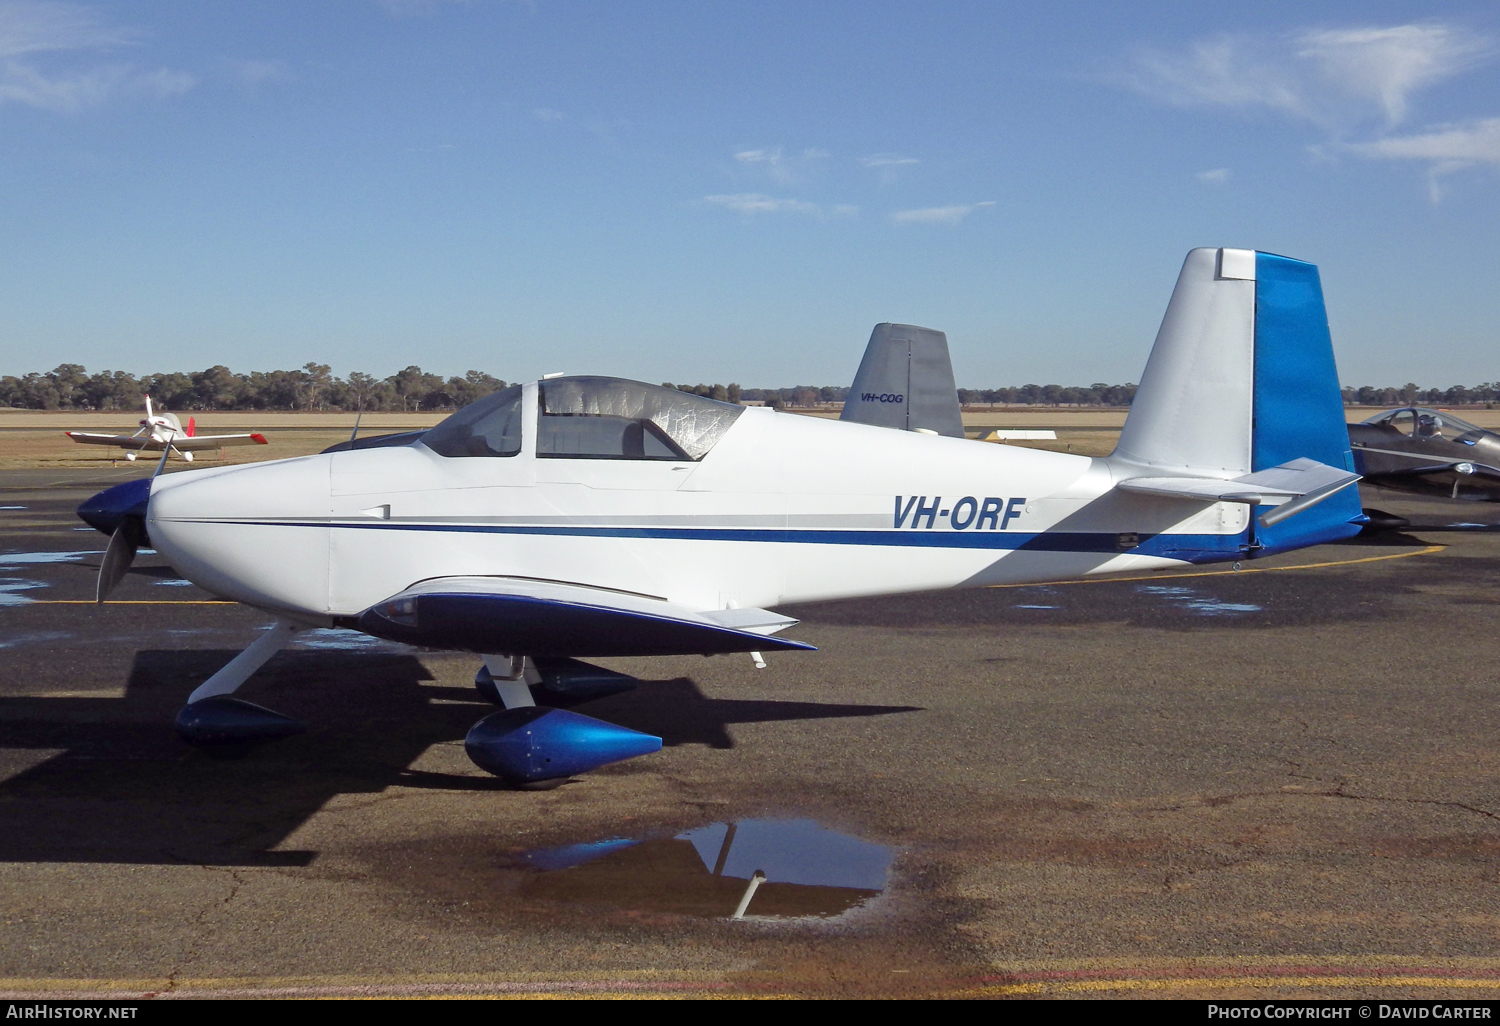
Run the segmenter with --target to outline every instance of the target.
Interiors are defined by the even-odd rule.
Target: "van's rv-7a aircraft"
[[[557,377],[507,388],[466,407],[425,433],[361,439],[316,456],[171,474],[115,486],[82,504],[79,516],[111,537],[99,579],[101,602],[148,539],[181,575],[211,592],[273,614],[275,625],[191,694],[176,723],[189,743],[243,745],[297,732],[305,725],[230,695],[301,629],[337,626],[408,644],[477,653],[484,660],[475,684],[503,709],[478,722],[465,744],[475,763],[518,787],[545,787],[607,763],[660,750],[661,740],[558,707],[631,686],[630,678],[577,661],[582,658],[752,652],[811,648],[777,635],[797,621],[769,610],[786,603],[1057,579],[1249,559],[1353,536],[1364,524],[1317,268],[1298,260],[1244,249],[1196,249],[1186,259],[1116,450],[1106,459],[988,444],[937,434],[804,417],[722,403],[662,387],[607,377]]]
[[[168,412],[153,412],[150,396],[145,396],[146,415],[135,434],[124,435],[70,431],[64,433],[76,443],[116,446],[126,450],[125,459],[135,461],[140,452],[176,452],[185,462],[193,462],[193,452],[232,446],[269,444],[261,433],[197,436],[195,418],[190,417],[185,429],[175,414]]]

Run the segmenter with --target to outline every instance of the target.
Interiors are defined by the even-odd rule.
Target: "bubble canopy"
[[[670,388],[600,375],[545,379],[539,383],[536,455],[540,458],[701,461],[742,413],[744,408]],[[467,406],[421,436],[422,444],[445,457],[487,456],[504,458],[521,452],[521,387],[515,385]]]

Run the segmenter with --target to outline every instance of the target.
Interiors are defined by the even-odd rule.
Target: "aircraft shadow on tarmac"
[[[469,727],[493,709],[468,688],[438,687],[418,656],[412,654],[291,651],[280,654],[241,691],[243,696],[308,722],[308,733],[267,745],[237,759],[217,759],[187,747],[176,737],[172,720],[188,692],[236,653],[214,650],[139,651],[123,697],[0,697],[0,747],[14,755],[43,748],[55,753],[0,783],[0,862],[104,862],[133,864],[308,865],[317,852],[274,849],[329,800],[340,794],[377,793],[393,785],[469,790],[505,790],[494,778],[408,770],[433,743],[461,742]],[[636,691],[587,704],[588,713],[662,736],[666,745],[702,744],[715,748],[733,748],[729,724],[876,715],[918,710],[914,707],[713,699],[686,678],[644,682]]]

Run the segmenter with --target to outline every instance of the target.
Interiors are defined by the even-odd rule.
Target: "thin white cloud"
[[[191,74],[166,69],[142,70],[129,64],[108,64],[60,70],[43,66],[39,61],[55,64],[67,55],[84,51],[102,51],[138,43],[143,35],[138,30],[105,25],[87,7],[48,0],[3,0],[0,4],[0,104],[15,103],[58,112],[71,113],[102,104],[115,95],[158,99],[178,95],[192,88],[198,80]]]
[[[741,151],[734,154],[734,160],[745,165],[763,165],[765,170],[773,180],[783,185],[790,184],[794,177],[784,158],[782,147],[763,148]]]
[[[777,198],[757,193],[741,193],[726,195],[714,195],[703,197],[702,203],[723,207],[746,216],[760,214],[790,212],[815,215],[822,215],[822,208],[813,203],[787,198]]]
[[[102,25],[92,11],[80,5],[46,0],[10,0],[0,5],[0,59],[9,59],[27,54],[82,49],[106,49],[137,42],[141,35],[138,31]]]
[[[1230,175],[1230,169],[1226,168],[1218,168],[1198,173],[1195,177],[1202,182],[1213,184],[1221,184],[1229,179]]]
[[[1143,51],[1136,54],[1132,71],[1124,77],[1125,84],[1153,98],[1181,106],[1263,107],[1337,131],[1346,131],[1362,123],[1379,119],[1389,128],[1408,118],[1414,95],[1422,89],[1463,71],[1494,53],[1490,40],[1457,26],[1427,23],[1389,26],[1307,30],[1278,38],[1238,35],[1222,35],[1197,41],[1181,52]]]
[[[565,120],[567,116],[564,112],[551,108],[535,108],[532,113],[536,119],[545,122],[553,122]]]
[[[1441,178],[1475,164],[1495,164],[1499,119],[1479,120],[1398,136],[1392,131],[1410,119],[1421,91],[1495,56],[1493,41],[1461,26],[1431,22],[1337,29],[1309,29],[1279,37],[1223,35],[1198,41],[1181,52],[1146,51],[1136,54],[1133,69],[1121,81],[1141,93],[1177,106],[1212,106],[1268,109],[1318,126],[1326,133],[1324,142],[1306,147],[1315,160],[1330,160],[1343,153],[1370,159],[1425,160],[1430,194],[1435,203],[1442,195]]]
[[[1396,125],[1406,119],[1412,93],[1465,70],[1492,51],[1488,41],[1459,28],[1437,24],[1409,24],[1400,26],[1308,31],[1299,37],[1296,57],[1316,62],[1323,78],[1350,95],[1374,104],[1383,110],[1388,125]]]
[[[828,207],[802,200],[774,197],[758,193],[740,193],[736,194],[705,196],[699,203],[705,205],[721,207],[742,215],[747,219],[756,215],[789,213],[813,217],[818,219],[837,218],[844,219],[858,217],[859,208],[853,205],[839,204]]]
[[[984,201],[972,204],[917,209],[897,212],[892,214],[892,220],[898,223],[916,223],[956,225],[978,209],[995,205],[995,201]]]
[[[1371,159],[1416,160],[1426,162],[1429,166],[1427,171],[1429,194],[1434,203],[1443,197],[1441,179],[1454,172],[1480,164],[1486,164],[1500,167],[1500,118],[1489,118],[1462,124],[1439,126],[1427,132],[1399,137],[1387,137],[1366,143],[1350,144],[1344,147],[1348,151]]]
[[[879,153],[863,157],[857,158],[859,163],[866,167],[888,167],[920,164],[918,159],[891,153]]]
[[[793,185],[813,174],[812,163],[830,158],[829,151],[815,147],[805,148],[798,154],[787,155],[781,145],[736,151],[733,155],[734,160],[748,170],[767,175],[772,181],[782,186]]]
[[[782,162],[782,151],[781,147],[747,150],[734,154],[734,159],[742,163],[750,164],[765,163],[776,165]]]

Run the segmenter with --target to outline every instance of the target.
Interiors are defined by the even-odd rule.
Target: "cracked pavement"
[[[1500,772],[1496,626],[1500,531],[1448,525],[1500,519],[1500,509],[1383,495],[1365,501],[1416,521],[1408,533],[1276,557],[1269,565],[1340,564],[1310,569],[975,591],[797,607],[795,635],[821,651],[775,656],[763,673],[738,657],[603,661],[648,683],[580,711],[663,735],[663,753],[594,772],[550,793],[506,792],[463,757],[463,732],[487,711],[470,686],[473,658],[389,647],[296,647],[271,662],[241,694],[310,722],[312,730],[237,761],[209,760],[177,743],[170,722],[187,691],[253,637],[264,616],[234,606],[0,605],[0,975],[10,982],[127,980],[144,993],[208,993],[230,978],[273,990],[289,980],[462,991],[502,977],[513,987],[650,979],[663,986],[819,994],[924,994],[1036,978],[1050,967],[1328,963],[1346,967],[1458,965],[1500,981]],[[643,903],[533,898],[516,853],[613,837],[657,836],[748,817],[807,818],[898,850],[888,893],[842,919],[729,924],[660,912]],[[103,539],[71,529],[70,509],[95,483],[57,471],[48,479],[0,472],[4,505],[27,506],[0,524],[0,553],[103,549]],[[0,569],[25,598],[71,599],[91,596],[97,557]],[[205,598],[146,555],[119,590],[120,599]]]

